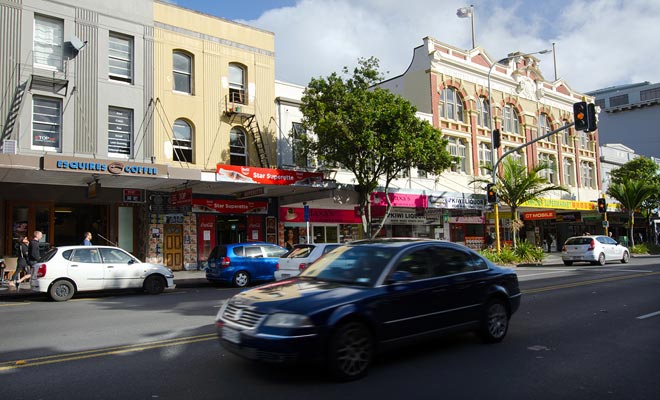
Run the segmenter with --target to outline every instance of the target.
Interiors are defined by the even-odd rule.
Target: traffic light
[[[605,198],[598,198],[597,203],[597,208],[599,213],[605,213],[607,210],[607,203]]]
[[[573,108],[574,112],[575,130],[587,131],[589,126],[588,121],[589,121],[588,114],[588,107],[585,101],[574,103]]]
[[[488,184],[486,188],[487,188],[487,201],[490,205],[491,204],[497,203],[498,199],[496,193],[494,189],[494,184]]]
[[[499,129],[496,129],[492,131],[493,137],[493,147],[495,148],[499,148],[501,145],[501,138]]]
[[[595,104],[591,103],[590,102],[587,106],[587,127],[586,131],[588,132],[592,132],[596,130],[597,128],[597,115],[595,107]]]

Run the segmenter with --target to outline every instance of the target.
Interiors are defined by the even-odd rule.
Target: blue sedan
[[[331,251],[296,277],[257,287],[240,293],[226,301],[217,314],[216,321],[220,343],[231,352],[249,359],[272,362],[292,362],[321,361],[338,380],[353,380],[365,376],[376,352],[395,345],[436,335],[460,331],[475,331],[488,343],[501,342],[508,331],[510,317],[519,307],[521,295],[516,274],[510,269],[497,266],[470,249],[450,242],[421,239],[395,238],[389,239],[356,241]]]

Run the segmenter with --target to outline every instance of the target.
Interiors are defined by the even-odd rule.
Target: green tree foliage
[[[643,202],[655,193],[657,193],[657,186],[642,179],[632,179],[628,177],[623,177],[620,182],[610,184],[607,193],[622,204],[628,214],[629,218],[629,222],[631,246],[634,246],[634,216],[635,210],[642,206]]]
[[[501,164],[502,168],[494,188],[497,194],[499,201],[509,206],[513,218],[512,225],[513,246],[517,248],[517,232],[522,225],[517,212],[520,206],[529,201],[537,200],[547,193],[554,191],[561,191],[568,192],[568,189],[559,185],[549,184],[546,178],[540,175],[540,172],[551,168],[551,165],[541,162],[534,167],[528,170],[522,160],[511,157],[506,157]],[[478,178],[471,182],[491,183],[489,179]]]
[[[360,210],[365,219],[363,225],[366,233],[371,220],[369,203],[371,194],[379,185],[379,181],[383,181],[386,194],[392,180],[400,173],[414,167],[438,175],[450,166],[453,158],[446,149],[447,141],[442,138],[441,132],[416,116],[416,108],[405,99],[387,90],[373,86],[382,80],[377,59],[359,59],[357,67],[350,73],[346,66],[343,70],[344,78],[335,72],[324,78],[313,78],[307,86],[302,99],[301,108],[305,130],[314,134],[304,136],[300,142],[300,150],[307,156],[315,157],[321,164],[346,169],[355,175]],[[392,208],[387,195],[388,206],[385,219]]]

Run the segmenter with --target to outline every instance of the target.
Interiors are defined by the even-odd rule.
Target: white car
[[[328,252],[342,245],[337,243],[325,243],[321,244],[300,244],[294,245],[294,248],[280,257],[278,264],[278,268],[275,272],[275,279],[279,280],[291,277],[296,276],[309,265]]]
[[[562,248],[562,259],[565,265],[569,266],[576,262],[586,262],[603,265],[609,261],[619,261],[622,263],[628,263],[630,259],[630,254],[629,249],[613,239],[607,236],[595,235],[591,236],[578,236],[567,239]]]
[[[76,292],[112,289],[121,289],[140,288],[150,294],[158,294],[175,287],[173,271],[161,264],[143,263],[135,257],[121,248],[108,246],[80,246],[66,246],[51,248],[33,267],[30,282],[32,291],[46,293],[55,301],[65,301],[71,298]]]

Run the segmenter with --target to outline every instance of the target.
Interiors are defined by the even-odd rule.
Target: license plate
[[[282,274],[282,278],[287,278],[291,276],[290,274]]]
[[[222,338],[228,341],[233,343],[240,344],[240,331],[235,330],[231,328],[227,328],[226,326],[222,328]]]

